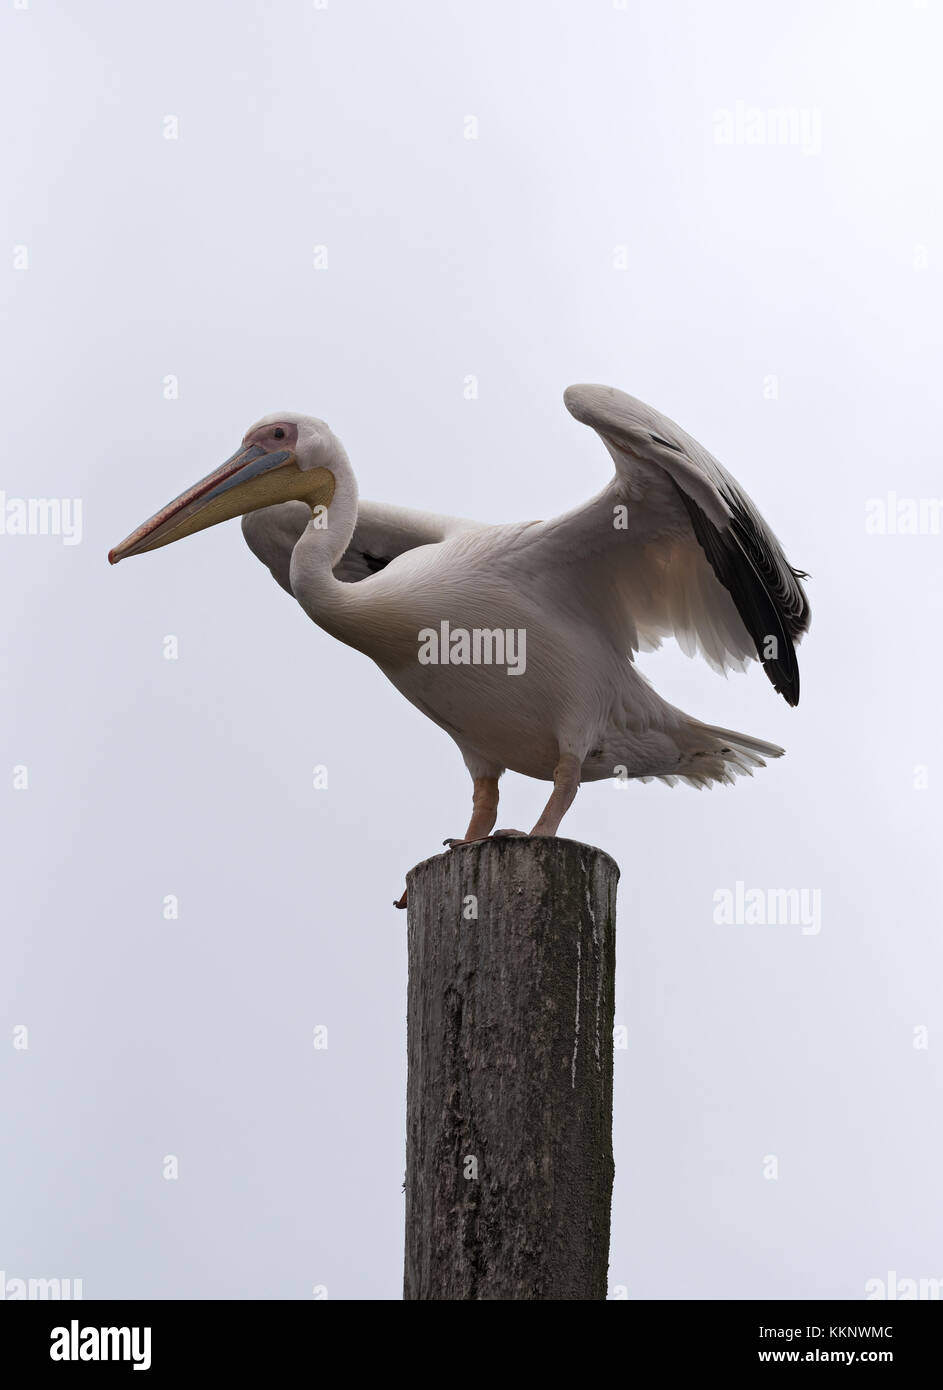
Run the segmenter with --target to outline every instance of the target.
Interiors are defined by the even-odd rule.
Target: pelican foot
[[[493,838],[519,837],[526,838],[526,833],[515,829],[502,829],[493,831]]]
[[[393,906],[398,909],[407,909],[407,903],[408,889],[404,889],[403,893],[399,899],[394,901]]]
[[[443,841],[443,845],[449,848],[453,848],[465,844],[469,844],[482,842],[490,837],[487,836],[479,836],[471,838],[448,838]]]

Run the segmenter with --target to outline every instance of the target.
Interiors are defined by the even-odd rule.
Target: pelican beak
[[[176,498],[139,527],[109,553],[110,563],[169,544],[187,535],[260,508],[322,491],[318,486],[326,470],[318,469],[305,472],[299,469],[295,454],[290,449],[267,453],[260,444],[242,448],[212,473]]]

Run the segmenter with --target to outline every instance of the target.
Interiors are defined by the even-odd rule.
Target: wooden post
[[[616,886],[620,871],[601,850],[563,838],[496,838],[458,847],[420,864],[408,874],[408,1048],[405,1294],[406,1300],[593,1300],[606,1298],[612,1180],[612,1100]]]

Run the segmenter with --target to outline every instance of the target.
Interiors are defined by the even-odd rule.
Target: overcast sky
[[[790,711],[757,669],[723,680],[670,645],[641,661],[662,696],[695,716],[784,744],[788,756],[732,788],[584,787],[564,833],[604,848],[620,863],[615,1098],[611,1293],[637,1298],[862,1297],[873,1279],[943,1277],[941,1069],[941,547],[929,501],[942,498],[938,413],[941,361],[940,8],[918,3],[549,1],[169,0],[143,7],[113,0],[10,0],[0,15],[6,400],[0,507],[5,670],[2,680],[3,929],[0,962],[0,1270],[12,1277],[82,1277],[86,1297],[401,1297],[405,1073],[405,915],[391,909],[409,868],[466,825],[470,787],[458,750],[363,658],[322,634],[247,551],[235,522],[110,570],[106,551],[167,500],[227,457],[255,418],[282,407],[322,416],[345,442],[364,496],[494,521],[551,516],[599,490],[611,471],[605,450],[562,406],[569,382],[608,382],[663,409],[723,461],[755,499],[809,582],[813,628],[800,650],[803,702]],[[715,922],[716,894],[736,887],[803,891],[820,904],[819,929]],[[532,824],[546,786],[508,774],[500,823]],[[58,535],[16,532],[28,500],[60,499]]]

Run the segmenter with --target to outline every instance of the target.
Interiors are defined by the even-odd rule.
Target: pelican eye
[[[285,436],[285,432],[283,428],[280,427],[275,429],[274,434],[274,439],[283,439]]]

